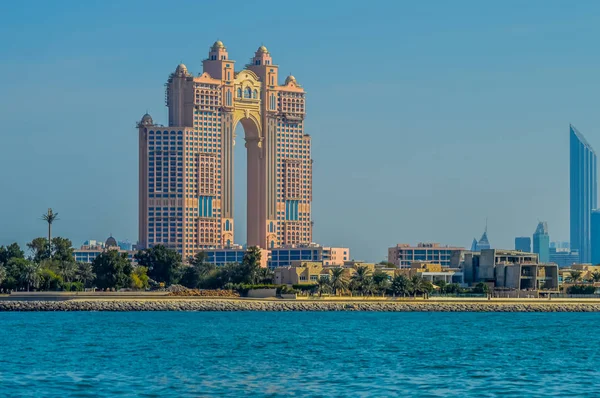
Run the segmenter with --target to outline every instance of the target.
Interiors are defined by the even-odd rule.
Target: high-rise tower
[[[311,204],[312,200],[312,168],[310,136],[304,133],[305,92],[293,76],[288,76],[283,84],[278,84],[278,69],[266,47],[260,46],[245,69],[236,72],[223,43],[217,40],[209,50],[208,58],[203,61],[203,73],[194,77],[182,63],[170,76],[166,85],[166,104],[169,110],[169,127],[157,126],[147,114],[138,125],[140,137],[140,245],[144,247],[160,243],[174,246],[186,257],[206,248],[231,246],[234,238],[234,183],[233,179],[235,132],[239,122],[243,127],[247,152],[247,244],[267,248],[312,242]]]
[[[541,263],[545,263],[549,262],[549,240],[548,227],[546,222],[539,222],[537,227],[533,235],[533,252],[538,254],[539,262]]]
[[[570,125],[570,240],[571,250],[579,250],[580,262],[585,263],[591,262],[591,249],[590,245],[591,237],[591,210],[597,208],[597,158],[594,150],[579,131],[574,126]]]

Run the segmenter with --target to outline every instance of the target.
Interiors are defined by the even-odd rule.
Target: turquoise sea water
[[[143,312],[127,313],[90,312],[62,313],[0,313],[0,396],[31,397],[136,397],[259,396],[415,396],[419,397],[476,396],[575,396],[596,397],[600,395],[600,356],[597,339],[600,314],[584,313],[254,313]]]

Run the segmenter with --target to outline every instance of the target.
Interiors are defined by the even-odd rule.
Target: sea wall
[[[350,303],[318,301],[288,301],[205,299],[187,300],[183,299],[175,300],[154,299],[148,300],[138,300],[118,299],[116,300],[77,300],[55,301],[22,301],[6,300],[0,301],[0,311],[274,311],[368,311],[391,312],[600,312],[600,303],[562,302],[528,303],[518,302],[514,303],[500,302],[453,302],[449,303],[431,302],[354,302]]]

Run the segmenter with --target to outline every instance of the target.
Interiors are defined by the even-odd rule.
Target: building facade
[[[546,222],[539,222],[537,227],[533,235],[533,252],[537,254],[539,258],[539,262],[546,263],[550,261],[549,256],[549,245],[550,241],[547,224]]]
[[[591,262],[594,266],[600,264],[600,209],[594,209],[591,214]]]
[[[524,252],[528,253],[531,252],[531,238],[527,237],[516,237],[515,240],[515,250]]]
[[[137,263],[134,256],[136,252],[131,250],[122,250],[115,239],[111,237],[109,237],[106,242],[91,240],[86,241],[80,248],[73,248],[73,255],[76,262],[91,263],[102,253],[108,250],[115,250],[121,253],[127,253],[128,258],[133,264]]]
[[[465,283],[472,284],[480,282],[488,283],[495,288],[523,290],[558,290],[558,266],[555,264],[539,263],[537,254],[518,251],[491,249],[485,249],[480,252],[466,252],[463,267]]]
[[[549,250],[549,262],[556,264],[561,268],[570,266],[579,262],[579,253],[576,251],[572,251],[567,248],[552,248],[552,246]]]
[[[388,249],[388,262],[393,263],[396,267],[405,268],[409,268],[414,261],[423,261],[431,263],[440,264],[446,267],[450,267],[453,259],[461,256],[465,249],[460,247],[442,246],[437,243],[418,243],[416,247],[408,244],[398,244],[394,247]]]
[[[312,176],[311,137],[305,133],[305,91],[291,75],[280,85],[278,69],[266,47],[260,46],[243,70],[235,72],[235,61],[231,60],[223,43],[217,40],[209,50],[208,56],[203,62],[203,72],[195,77],[181,63],[170,76],[166,85],[166,103],[169,113],[168,127],[157,125],[147,113],[138,124],[139,136],[139,244],[141,248],[162,244],[178,250],[186,258],[203,249],[229,247],[234,244],[233,193],[233,149],[236,142],[236,125],[242,124],[247,152],[247,245],[268,249],[289,245],[309,244],[312,240]]]
[[[570,127],[570,244],[571,250],[579,252],[580,257],[579,262],[584,263],[591,263],[591,210],[597,208],[597,157],[595,151],[582,135],[572,124]]]
[[[307,246],[289,247],[282,247],[270,249],[263,249],[261,257],[261,265],[271,268],[284,267],[290,266],[295,262],[299,261],[306,262],[318,262],[325,266],[340,266],[350,259],[350,252],[349,248],[332,247],[326,247],[315,245],[305,245]],[[240,247],[235,248],[223,248],[207,249],[203,250],[207,256],[207,262],[211,263],[217,266],[222,266],[228,263],[241,263],[246,250]]]

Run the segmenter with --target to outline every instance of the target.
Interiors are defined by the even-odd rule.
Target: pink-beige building
[[[248,153],[246,165],[237,166],[247,168],[247,245],[269,249],[282,246],[310,244],[312,240],[312,175],[311,138],[305,131],[305,91],[291,75],[281,84],[278,69],[266,47],[260,46],[249,63],[237,72],[224,44],[218,41],[210,48],[201,73],[194,75],[181,63],[169,77],[166,86],[166,102],[169,112],[168,126],[157,125],[148,113],[138,122],[139,138],[139,248],[161,244],[176,249],[186,258],[203,249],[229,247],[234,244],[233,193],[234,146],[242,137],[236,137],[236,125],[241,124]]]
[[[398,244],[394,247],[388,248],[388,262],[393,263],[396,267],[405,268],[410,268],[412,263],[418,261],[436,264],[440,264],[445,267],[450,267],[453,265],[457,267],[466,248],[447,246],[443,246],[438,243],[418,243],[415,247],[408,244]]]

